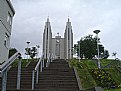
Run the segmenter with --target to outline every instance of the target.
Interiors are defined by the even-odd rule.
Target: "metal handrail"
[[[34,70],[36,71],[38,69],[43,58],[43,54],[40,59],[39,57],[39,60],[37,64],[38,65],[36,65]]]
[[[40,65],[41,63],[41,72],[42,70],[43,59],[45,57],[42,55],[40,59],[39,57],[39,60],[32,73],[32,91],[34,89],[35,77],[35,71],[36,73],[36,83],[38,83],[39,70]]]
[[[13,56],[8,59],[4,64],[0,65],[0,77],[1,77],[3,72],[16,60],[19,56],[20,56],[22,55],[18,52],[16,52]]]
[[[17,89],[20,89],[20,80],[21,76],[20,78],[21,70],[21,54],[18,52],[16,52],[13,56],[9,58],[6,62],[1,65],[0,66],[0,76],[2,79],[2,91],[6,91],[7,81],[7,73],[8,69],[13,62],[18,58],[20,59],[18,63],[18,69],[17,82]]]
[[[47,57],[46,67],[48,67],[51,59],[51,55],[49,53],[48,59]]]
[[[34,90],[34,84],[35,84],[35,73],[36,73],[36,83],[38,83],[39,71],[41,71],[41,73],[44,66],[44,60],[46,60],[44,59],[44,55],[41,56],[41,58],[39,60],[36,66],[35,66],[35,69],[33,70],[33,72],[32,72],[32,90]],[[52,62],[52,60],[54,59],[54,56],[49,54],[48,58],[47,59],[46,67],[48,67],[49,64],[50,64],[50,62]],[[39,70],[39,68],[41,69]],[[41,67],[41,68],[40,68]]]

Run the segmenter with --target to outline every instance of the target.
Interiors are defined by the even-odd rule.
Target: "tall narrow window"
[[[9,43],[8,45],[9,41],[9,37],[7,33],[5,33],[4,43],[5,47],[7,47],[8,49]]]
[[[60,44],[56,44],[56,51],[55,49],[56,56],[60,56]]]
[[[70,40],[70,29],[68,27],[68,40]]]
[[[8,11],[7,21],[11,26],[12,24],[12,17]]]
[[[47,41],[48,39],[48,27],[47,29]]]

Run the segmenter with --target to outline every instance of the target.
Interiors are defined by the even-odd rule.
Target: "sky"
[[[113,52],[117,52],[117,58],[121,58],[121,8],[121,0],[11,0],[12,3],[16,13],[13,19],[12,33],[11,38],[11,47],[15,48],[22,53],[24,57],[25,49],[27,46],[26,42],[30,40],[30,47],[38,45],[40,45],[40,48],[39,53],[41,54],[42,52],[43,34],[45,23],[49,15],[53,36],[54,37],[57,35],[58,31],[63,38],[63,35],[68,17],[69,17],[71,22],[72,22],[72,27],[74,35],[74,43],[78,43],[76,42],[81,39],[80,38],[90,34],[95,35],[93,32],[95,30],[100,30],[99,36],[101,43],[110,54],[110,58],[115,58],[111,56]]]

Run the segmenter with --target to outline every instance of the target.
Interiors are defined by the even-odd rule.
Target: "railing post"
[[[20,89],[20,85],[21,75],[21,63],[22,59],[20,54],[18,62],[18,68],[17,81],[17,89]]]
[[[48,67],[50,63],[50,58],[49,56],[48,63]]]
[[[48,57],[47,66],[48,68],[49,65],[49,59]]]
[[[6,91],[6,87],[7,83],[6,85],[7,77],[7,69],[3,72],[2,79],[2,91]]]
[[[51,55],[49,59],[49,65],[51,62]]]
[[[47,68],[49,65],[49,59],[47,59],[46,66]]]
[[[36,72],[36,83],[38,83],[38,79],[39,73],[39,67]]]
[[[47,58],[46,67],[48,67],[48,60]]]
[[[43,69],[42,63],[44,62],[41,61],[40,73],[41,71],[42,73],[42,67]]]
[[[54,59],[54,55],[52,53],[52,63]]]
[[[42,67],[44,68],[44,59],[43,57],[42,64],[43,66]]]
[[[51,54],[51,63],[52,61],[52,55],[54,54]]]
[[[32,76],[32,90],[34,90],[34,81],[35,71],[33,69]]]

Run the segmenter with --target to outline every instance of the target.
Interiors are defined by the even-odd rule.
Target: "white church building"
[[[68,17],[68,21],[67,21],[65,30],[64,34],[64,38],[62,38],[58,33],[58,36],[55,36],[55,38],[52,38],[52,34],[51,25],[48,17],[46,23],[45,21],[45,26],[43,36],[43,54],[45,59],[46,59],[50,56],[48,55],[53,55],[58,59],[71,59],[73,56],[73,49],[72,51],[73,45],[73,35],[71,23]]]

